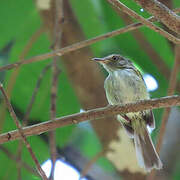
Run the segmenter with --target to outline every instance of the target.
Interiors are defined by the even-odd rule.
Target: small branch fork
[[[25,64],[29,64],[35,62],[42,61],[46,59],[51,58],[57,55],[60,56],[64,55],[68,53],[85,47],[102,40],[118,35],[123,33],[128,32],[132,30],[134,30],[143,26],[143,23],[139,22],[140,23],[134,23],[123,28],[121,28],[117,30],[110,32],[107,33],[99,36],[97,36],[88,40],[82,41],[71,45],[54,51],[40,55],[35,56],[31,58],[24,60],[23,60],[20,62],[18,62],[10,64],[0,67],[0,71],[13,69]],[[151,22],[157,21],[156,20],[156,18],[152,17],[151,17],[147,19]],[[176,13],[180,12],[180,8],[175,10]]]
[[[29,143],[26,138],[25,133],[24,135],[22,127],[20,123],[21,122],[19,122],[17,117],[8,98],[6,93],[4,89],[2,84],[0,84],[0,90],[2,93],[4,97],[5,101],[6,104],[10,113],[10,114],[14,121],[18,129],[19,134],[27,148],[32,157],[32,158],[34,161],[37,167],[38,171],[40,175],[43,179],[44,180],[48,180],[48,179],[45,174],[40,165],[34,153],[33,152],[31,147]]]
[[[56,120],[52,121],[48,121],[34,125],[26,127],[22,129],[24,134],[24,136],[28,136],[37,135],[58,128],[69,125],[75,124],[86,121],[91,120],[99,119],[107,116],[111,116],[123,113],[135,112],[149,109],[166,108],[164,107],[179,106],[180,104],[180,96],[175,95],[177,96],[169,96],[155,99],[145,100],[140,101],[136,103],[133,103],[122,105],[109,106],[101,108],[94,109],[84,112],[62,117],[60,118],[56,118]],[[11,141],[16,140],[21,138],[21,134],[18,130],[14,130],[0,135],[0,144]]]

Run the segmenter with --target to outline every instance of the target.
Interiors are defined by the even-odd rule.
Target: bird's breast
[[[114,104],[126,103],[135,102],[139,100],[145,99],[149,99],[149,95],[147,91],[146,87],[142,78],[137,75],[137,74],[130,70],[119,70],[114,72],[109,74],[109,75],[105,81],[105,85],[106,95],[109,103],[113,105]]]

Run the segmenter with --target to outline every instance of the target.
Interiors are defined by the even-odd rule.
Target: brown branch
[[[157,0],[134,0],[139,4],[146,10],[154,16],[170,29],[177,33],[180,33],[180,16],[177,15],[166,6]]]
[[[27,122],[32,109],[32,107],[34,103],[35,99],[41,84],[43,78],[46,73],[49,69],[51,65],[52,64],[49,64],[45,66],[41,72],[38,79],[35,87],[33,91],[31,99],[27,107],[25,114],[23,118],[23,126],[26,126],[28,122]]]
[[[74,165],[77,169],[82,170],[84,166],[88,163],[88,159],[79,151],[78,147],[74,147],[73,145],[70,145],[63,147],[61,150],[64,157],[66,159]],[[109,172],[104,169],[100,165],[94,164],[90,170],[87,175],[87,178],[90,180],[99,180],[97,179],[106,180],[119,180],[119,176],[117,174]],[[77,179],[80,180],[80,179],[81,178]]]
[[[68,53],[85,47],[102,40],[118,35],[124,33],[128,32],[135,29],[139,28],[144,25],[143,24],[139,22],[140,23],[135,23],[111,32],[109,32],[105,34],[97,36],[88,40],[82,41],[71,45],[49,53],[47,53],[40,55],[35,56],[25,60],[23,60],[20,62],[18,62],[10,64],[0,67],[0,71],[14,69],[12,68],[16,68],[22,65],[29,64],[35,62],[46,60],[46,59],[51,58],[57,55],[60,56],[64,55]],[[153,22],[157,20],[153,17],[151,17],[147,19],[151,22]],[[175,10],[177,11],[175,12],[180,12],[180,8]]]
[[[42,26],[37,30],[35,31],[25,46],[20,56],[19,57],[20,61],[24,60],[25,57],[31,48],[32,46],[38,38],[44,31],[45,30],[44,26]],[[9,97],[11,97],[11,94],[18,75],[20,69],[15,69],[10,76],[10,77],[7,84],[7,91],[6,91]],[[3,126],[6,114],[6,109],[4,105],[3,105],[0,110],[1,117],[0,120],[0,132],[3,128]]]
[[[145,100],[135,103],[131,103],[123,105],[117,105],[100,108],[94,109],[81,113],[79,113],[58,118],[54,121],[48,121],[34,125],[26,127],[22,129],[25,136],[29,136],[36,135],[61,127],[69,125],[75,124],[86,121],[91,120],[99,119],[105,117],[116,115],[121,113],[125,113],[134,112],[150,109],[165,108],[167,107],[178,106],[180,105],[180,96],[175,95],[173,96],[169,96],[155,99]],[[11,141],[16,140],[21,138],[20,132],[18,130],[14,130],[0,135],[0,144]]]
[[[174,94],[177,82],[177,76],[179,71],[180,63],[180,48],[176,47],[175,49],[176,49],[175,61],[174,64],[170,78],[168,91],[167,95],[170,96]],[[161,128],[160,131],[159,138],[157,144],[157,149],[156,147],[158,154],[160,151],[160,147],[161,147],[164,135],[166,126],[168,120],[170,109],[171,108],[167,108],[164,113],[163,115]]]
[[[23,126],[26,126],[28,123],[29,116],[31,112],[32,108],[33,105],[37,94],[42,80],[45,74],[50,67],[50,64],[48,65],[44,68],[43,69],[39,76],[38,81],[37,79],[36,87],[35,87],[30,101],[28,105],[24,116],[22,122],[23,122]],[[23,143],[24,142],[20,141],[18,147],[17,153],[17,157],[18,161],[21,161],[21,157],[22,151]],[[23,164],[19,163],[18,168],[18,174],[20,177],[21,169],[21,165]]]
[[[80,179],[85,177],[90,169],[91,169],[93,165],[98,159],[104,155],[105,151],[103,150],[99,152],[89,161],[88,162],[84,167],[81,172],[80,175]]]
[[[36,170],[35,170],[25,162],[21,160],[18,159],[18,162],[17,159],[17,157],[13,154],[6,148],[1,145],[0,146],[0,150],[5,153],[8,157],[8,158],[14,160],[12,161],[16,161],[21,167],[23,167],[32,174],[38,176],[39,178],[39,172],[38,174]]]
[[[44,31],[45,31],[45,27],[43,26],[42,26],[34,32],[29,40],[25,46],[22,52],[19,57],[19,61],[25,60],[24,59],[26,55],[27,55],[29,51],[32,47],[33,45]],[[8,79],[7,92],[8,96],[11,97],[11,93],[13,88],[16,81],[16,79],[18,75],[19,71],[19,69],[17,69],[13,72],[12,73],[9,80]]]
[[[19,57],[20,61],[24,60],[25,57],[31,48],[32,46],[39,37],[45,30],[44,26],[42,26],[37,30],[35,31],[25,46],[22,52]],[[17,75],[18,77],[19,71],[20,69],[18,68],[13,71],[8,81],[7,88],[7,93],[10,98],[12,93],[12,92],[14,85],[16,81]],[[5,105],[3,105],[0,112],[1,116],[0,123],[0,128],[3,129],[3,126],[6,114],[6,109]],[[21,161],[21,153],[22,145],[22,141],[21,141],[18,147],[17,158],[18,158],[18,162]],[[18,179],[20,179],[21,173],[21,163],[19,163],[18,168]],[[28,114],[27,115],[28,117]]]
[[[55,4],[54,11],[53,11],[55,15],[54,32],[54,50],[58,50],[60,47],[61,38],[62,34],[62,28],[64,16],[63,13],[63,0],[55,0]],[[58,78],[60,71],[58,67],[58,63],[57,62],[59,58],[60,57],[56,56],[53,58],[52,69],[52,78],[51,95],[51,99],[50,116],[52,121],[54,121],[56,117],[56,108],[57,92],[58,82]],[[57,156],[56,144],[55,131],[50,131],[49,134],[50,152],[51,152],[52,166],[50,175],[50,179],[54,179],[54,174],[55,164]]]
[[[3,95],[7,106],[11,116],[15,123],[18,129],[18,132],[23,141],[32,157],[32,158],[34,161],[37,167],[38,171],[40,175],[44,180],[48,180],[48,179],[45,174],[40,165],[34,153],[33,152],[31,147],[29,143],[26,138],[25,133],[24,135],[22,127],[20,123],[21,122],[19,122],[17,117],[13,109],[11,104],[5,91],[2,84],[0,84],[0,89]]]
[[[18,180],[22,180],[21,172],[22,168],[21,164],[22,166],[22,164],[18,162],[21,162],[22,158],[21,158],[23,146],[23,141],[19,141],[19,142],[16,155],[17,163],[17,178]]]
[[[72,52],[67,54],[62,57],[62,62],[66,70],[68,78],[72,85],[75,93],[81,105],[82,109],[86,110],[94,108],[106,106],[107,102],[103,86],[104,82],[104,76],[99,67],[97,63],[93,63],[89,60],[93,56],[90,47],[86,47],[80,50]],[[64,3],[64,10],[65,22],[63,26],[62,45],[63,48],[77,42],[85,40],[85,37],[77,18],[74,13],[71,5],[70,0],[66,0]],[[112,140],[121,140],[121,137],[118,137],[118,129],[122,129],[121,124],[117,122],[115,117],[111,117],[111,123],[109,123],[109,117],[105,117],[97,121],[91,121],[90,123],[95,131],[100,142],[103,148],[108,147]],[[48,24],[50,23],[45,20]],[[113,162],[111,163],[116,166]],[[86,77],[88,73],[88,78]],[[97,87],[98,84],[98,89]]]
[[[138,20],[151,29],[165,37],[176,44],[180,44],[180,39],[177,38],[171,34],[167,32],[161,28],[155,25],[141,16],[137,14],[137,13],[130,9],[122,3],[117,0],[107,0],[111,5],[115,6],[116,9],[119,9],[120,12],[121,10],[130,16],[131,16]]]
[[[147,39],[143,33],[138,29],[132,31],[132,33],[136,40],[139,44],[140,46],[146,53],[151,59],[151,61],[155,64],[157,68],[165,77],[165,78],[169,79],[170,71],[170,70],[162,58],[155,50],[151,44]],[[125,13],[118,11],[117,13],[120,15],[127,25],[132,23],[131,17],[127,16]]]
[[[173,68],[171,74],[169,84],[168,93],[167,93],[169,96],[174,94],[177,82],[177,76],[179,71],[180,63],[180,46],[176,46],[175,49],[175,60]],[[165,136],[166,127],[168,120],[171,109],[170,107],[169,107],[165,109],[164,113],[163,113],[161,126],[158,139],[156,147],[157,152],[159,153],[163,142],[164,134]],[[149,180],[153,180],[156,174],[156,170],[152,171],[148,178]]]

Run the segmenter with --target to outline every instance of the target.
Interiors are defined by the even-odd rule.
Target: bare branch
[[[40,55],[35,56],[25,60],[23,60],[20,62],[18,62],[7,65],[0,67],[0,71],[13,69],[25,64],[29,64],[35,62],[46,60],[46,59],[51,58],[57,55],[60,56],[64,55],[68,53],[85,47],[95,43],[102,40],[118,35],[124,33],[128,32],[135,29],[139,28],[144,25],[143,24],[139,22],[140,23],[135,23],[111,32],[109,32],[105,34],[98,36],[95,37],[88,40],[82,41],[71,45],[49,53],[47,53]],[[147,19],[151,22],[154,22],[156,19],[153,17],[151,17]],[[180,12],[180,8],[175,10],[177,11],[175,12]]]
[[[104,155],[105,151],[104,148],[103,150],[99,152],[89,161],[88,162],[84,167],[81,172],[80,174],[80,178],[82,178],[86,176],[89,171],[92,167],[95,162],[101,157]]]
[[[40,175],[44,180],[48,180],[48,179],[45,174],[40,165],[34,153],[33,152],[31,147],[28,141],[27,140],[22,128],[22,127],[16,115],[8,98],[2,84],[0,84],[0,89],[3,95],[7,106],[11,116],[15,123],[18,129],[18,132],[23,141],[32,157],[32,158],[34,161],[37,167],[38,171]]]
[[[127,14],[133,17],[141,22],[148,27],[156,32],[157,32],[168,39],[176,44],[180,44],[180,39],[177,38],[171,34],[167,32],[161,28],[155,25],[141,16],[139,15],[135,12],[130,9],[122,3],[117,0],[107,0],[108,2],[114,6],[115,6],[115,8],[119,9],[120,12],[121,10]]]
[[[53,12],[54,12],[55,19],[54,28],[54,50],[56,50],[60,48],[61,37],[62,35],[63,21],[64,17],[63,10],[63,0],[55,0],[55,7]],[[51,94],[51,98],[50,117],[53,122],[54,121],[56,117],[56,105],[57,95],[58,79],[60,71],[58,67],[58,63],[57,63],[59,58],[60,57],[56,56],[53,58],[52,69],[52,79]],[[50,131],[49,134],[50,154],[51,152],[52,166],[50,175],[50,179],[54,179],[54,174],[55,164],[57,156],[56,144],[56,140],[55,131]]]
[[[102,118],[106,116],[111,116],[116,115],[121,113],[125,113],[134,112],[150,109],[165,108],[165,107],[178,106],[180,105],[180,96],[175,95],[173,96],[169,96],[155,99],[145,100],[139,101],[141,102],[127,104],[123,105],[117,105],[100,108],[94,109],[84,112],[58,118],[54,121],[48,121],[34,125],[26,127],[22,129],[25,136],[29,136],[36,135],[61,127],[78,123],[90,120],[93,120]],[[21,138],[20,132],[18,130],[14,130],[0,135],[0,144],[11,141],[16,140]]]
[[[152,45],[147,39],[143,33],[138,29],[132,31],[132,33],[136,40],[139,44],[140,46],[146,53],[151,59],[151,60],[156,66],[160,73],[161,72],[164,76],[164,77],[168,79],[169,81],[170,70],[168,66],[160,55],[155,50]],[[132,23],[133,22],[130,16],[128,16],[124,13],[119,11],[116,13],[118,13],[127,25]],[[115,8],[114,9],[117,11]]]
[[[50,66],[50,64],[48,65],[44,68],[43,69],[39,76],[38,81],[37,79],[36,87],[35,87],[33,92],[32,97],[28,105],[24,116],[22,122],[23,122],[23,126],[26,126],[28,122],[29,116],[32,109],[32,107],[33,105],[38,91],[42,80],[45,74],[49,68]],[[20,141],[18,146],[17,155],[18,162],[21,161],[21,157],[22,151],[23,143],[24,142]],[[19,163],[18,166],[18,179],[20,179],[22,166],[22,163]]]
[[[171,95],[173,95],[174,94],[177,82],[177,76],[179,71],[180,63],[180,46],[176,46],[175,49],[175,60],[173,68],[171,74],[169,84],[168,93],[166,94]],[[166,108],[164,112],[162,117],[162,121],[159,135],[156,148],[157,152],[159,153],[163,142],[164,134],[165,136],[166,127],[168,120],[171,109],[169,106],[168,108]],[[156,174],[156,170],[152,171],[148,177],[148,180],[153,180]]]
[[[34,32],[25,46],[22,52],[19,57],[19,61],[25,60],[23,59],[25,58],[32,47],[37,40],[42,34],[45,30],[45,28],[46,27],[42,26]],[[19,73],[19,69],[17,69],[13,72],[12,73],[9,80],[8,79],[7,92],[8,96],[12,97],[11,96],[11,93],[13,88],[16,81],[16,79]]]
[[[154,16],[164,24],[170,29],[177,33],[180,33],[180,16],[177,15],[166,6],[157,0],[134,0],[139,4],[146,10]]]
[[[176,51],[175,56],[175,60],[174,64],[170,78],[168,91],[167,95],[170,96],[174,94],[177,82],[177,76],[179,71],[180,63],[180,47],[176,46],[175,51]],[[157,144],[157,149],[156,147],[158,154],[160,151],[160,147],[161,147],[164,135],[166,126],[168,120],[170,109],[171,108],[167,108],[164,113],[163,115],[161,128],[160,131],[159,138]]]
[[[37,173],[37,171],[30,166],[25,162],[21,160],[18,159],[18,161],[17,161],[17,157],[13,154],[6,148],[1,145],[0,146],[0,150],[5,153],[8,157],[8,158],[12,159],[12,160],[17,162],[22,168],[23,167],[32,174],[33,174],[39,177],[39,173]]]
[[[45,27],[43,26],[40,27],[40,28],[35,31],[25,46],[21,54],[20,55],[20,61],[22,61],[28,53],[30,49],[31,49],[33,45],[44,31],[45,31]],[[20,69],[21,68],[18,68],[14,70],[11,75],[7,85],[7,89],[6,91],[9,97],[11,97],[12,91],[19,73]],[[23,144],[23,141],[20,141],[18,147],[17,153],[17,157],[18,161],[21,161],[21,157]],[[23,122],[25,126],[27,124],[26,119],[28,119],[31,108],[30,106],[29,109],[25,115]],[[22,179],[21,176],[21,164],[19,163],[17,167],[18,169],[18,179]],[[3,107],[1,117],[1,119],[5,118],[6,113],[6,109],[4,105]],[[34,101],[35,100],[32,100],[32,104]],[[29,110],[29,114],[28,112]]]
[[[30,101],[28,105],[24,116],[22,122],[23,122],[23,126],[26,126],[28,122],[29,116],[31,112],[32,108],[33,105],[38,91],[42,80],[45,74],[49,68],[50,67],[50,63],[49,65],[45,66],[40,74],[36,84],[36,87],[35,87]],[[24,142],[20,141],[18,146],[17,155],[18,162],[21,161],[21,157],[22,151],[23,143]],[[21,172],[22,166],[21,168],[22,164],[20,162],[18,165],[18,176],[21,176]],[[17,178],[20,179],[20,177]]]
[[[19,57],[19,61],[25,60],[24,59],[25,57],[31,48],[32,46],[38,38],[44,31],[45,30],[44,26],[41,26],[39,29],[34,32],[29,40],[25,46]],[[8,81],[6,91],[9,97],[11,97],[11,94],[18,75],[20,69],[15,69],[10,76],[9,80]],[[1,117],[0,120],[0,132],[3,128],[3,125],[5,120],[6,114],[6,109],[4,103],[0,110]]]
[[[27,122],[32,109],[32,107],[34,103],[35,99],[41,84],[43,78],[46,73],[49,69],[51,65],[52,64],[49,64],[45,66],[41,72],[37,81],[35,88],[34,88],[32,96],[30,101],[27,107],[25,114],[23,118],[23,126],[26,126],[28,122]]]

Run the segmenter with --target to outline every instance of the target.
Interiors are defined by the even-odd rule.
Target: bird
[[[109,74],[107,78],[105,79],[104,84],[107,100],[110,105],[116,105],[137,102],[141,100],[146,100],[151,98],[148,92],[142,75],[139,71],[128,58],[124,57],[119,54],[113,54],[102,58],[93,58],[93,60],[101,64]],[[152,169],[162,169],[162,163],[154,146],[150,135],[147,128],[148,126],[153,129],[155,128],[155,121],[154,116],[152,110],[144,110],[144,111],[125,113],[118,115],[117,118],[120,122],[126,131],[129,137],[134,139],[135,146],[137,159],[139,166],[149,173]]]

